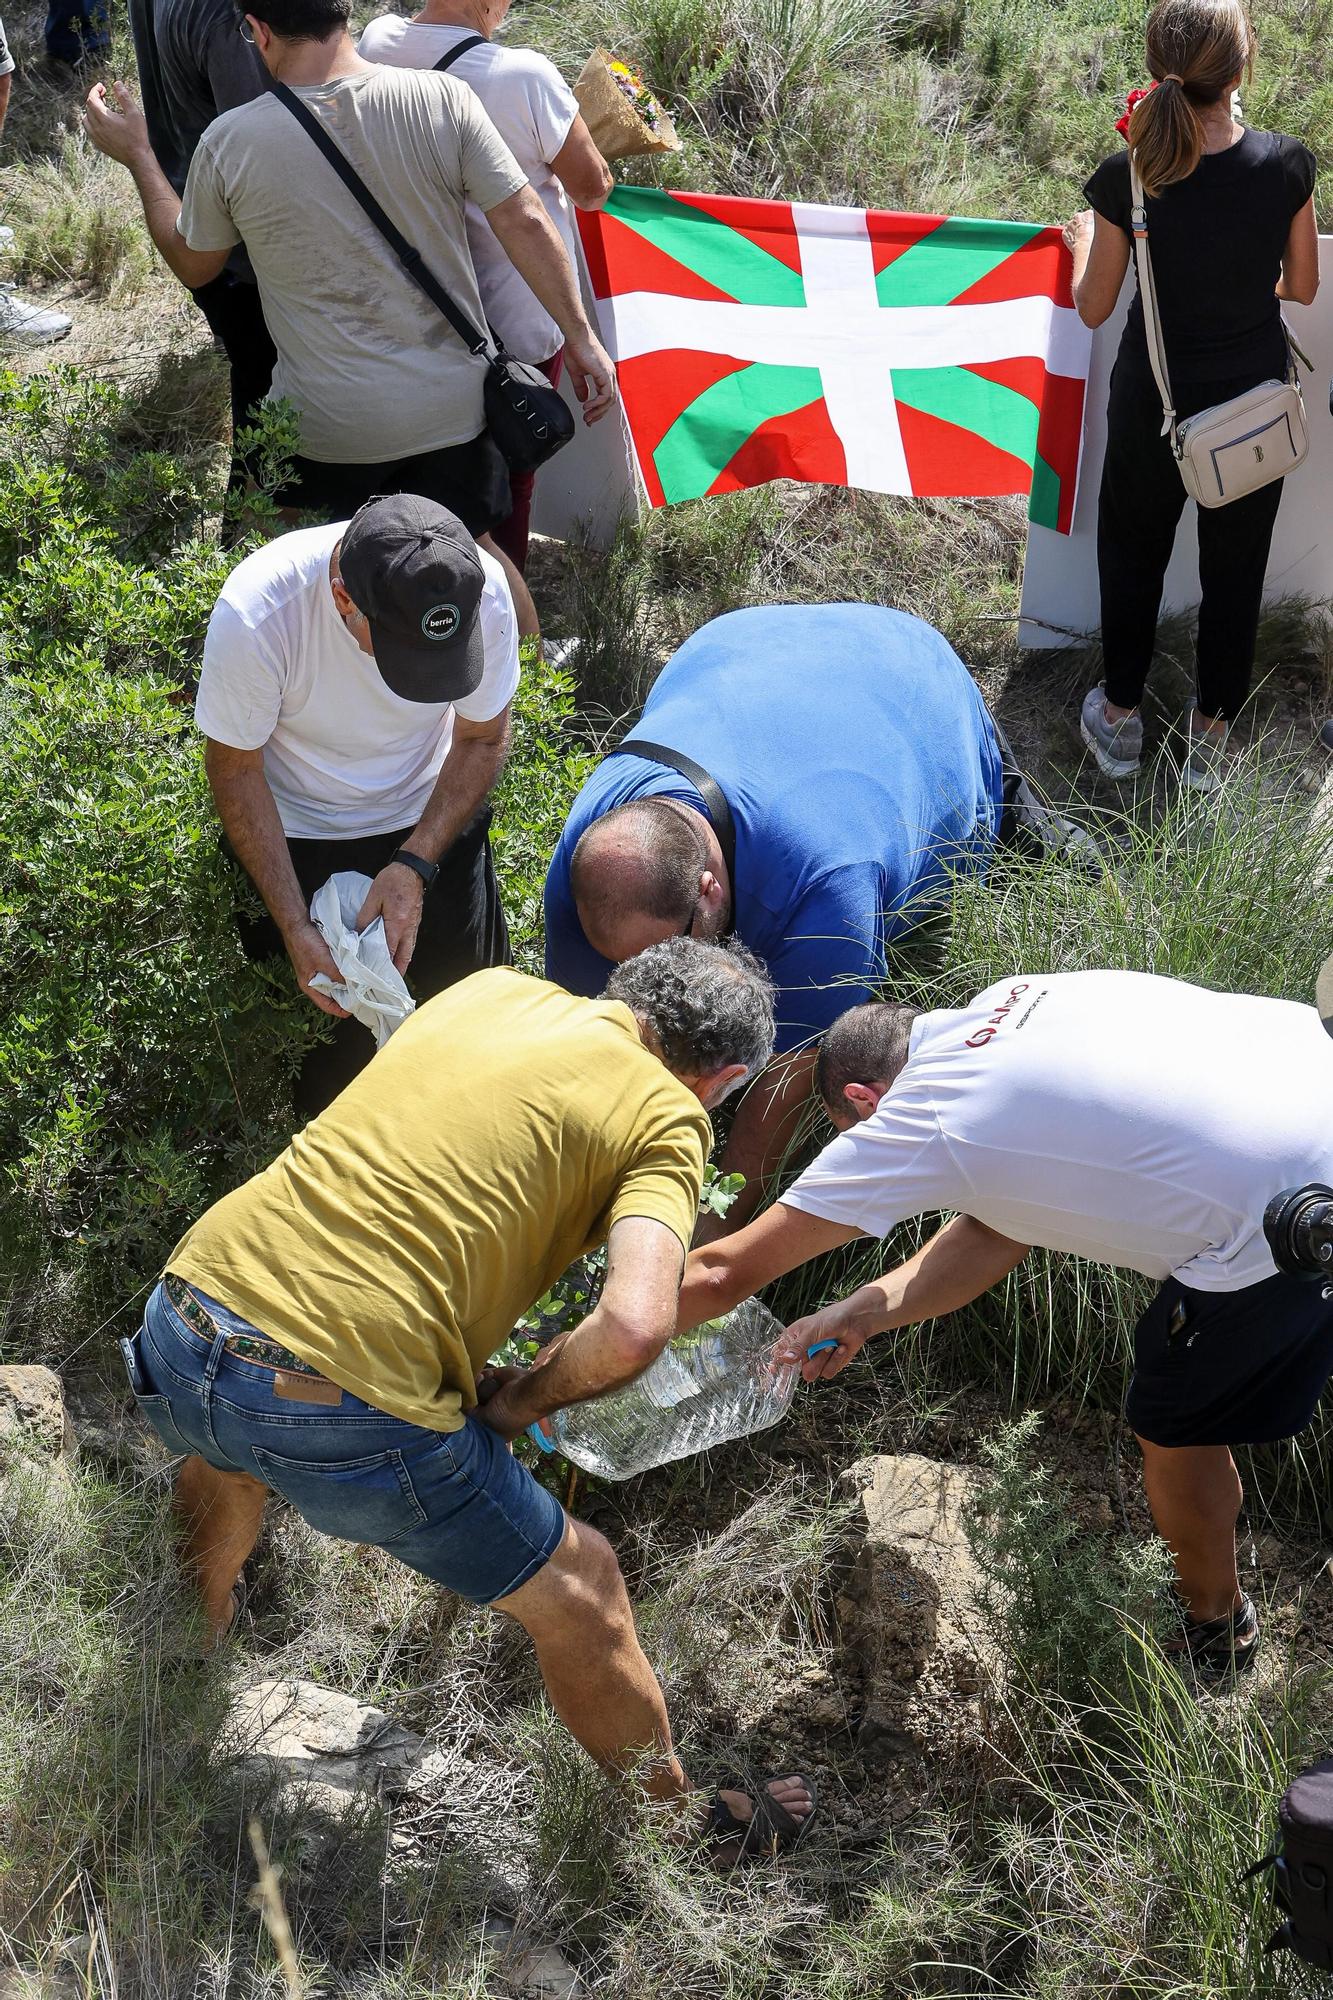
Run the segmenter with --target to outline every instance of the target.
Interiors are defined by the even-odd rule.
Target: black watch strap
[[[399,847],[390,858],[390,863],[402,863],[418,875],[427,889],[433,885],[439,873],[439,865],[430,862],[405,847]]]

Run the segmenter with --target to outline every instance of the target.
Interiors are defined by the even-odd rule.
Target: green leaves
[[[277,1150],[291,1129],[287,1081],[313,1030],[313,1018],[242,957],[233,919],[240,886],[223,858],[186,696],[214,598],[235,556],[194,534],[207,500],[197,476],[162,454],[137,452],[121,431],[125,410],[118,393],[65,370],[59,378],[0,375],[0,777],[0,1231],[17,1295],[54,1256],[88,1284],[138,1289],[197,1210]]]

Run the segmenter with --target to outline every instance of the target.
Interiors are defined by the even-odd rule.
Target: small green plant
[[[1115,1541],[1080,1521],[1071,1496],[1035,1450],[1042,1419],[1031,1412],[997,1431],[982,1448],[988,1475],[966,1510],[965,1529],[982,1577],[982,1605],[1000,1640],[1010,1672],[1022,1687],[1042,1689],[1076,1703],[1094,1700],[1125,1680],[1127,1635],[1163,1623],[1159,1609],[1171,1571],[1168,1553],[1158,1541]]]
[[[528,1361],[547,1342],[581,1322],[595,1306],[606,1276],[606,1249],[600,1249],[577,1261],[520,1319],[511,1342],[499,1359]],[[711,1160],[706,1164],[699,1211],[701,1216],[725,1217],[744,1184],[744,1175],[723,1175]]]
[[[546,872],[572,802],[595,761],[574,729],[574,690],[570,675],[546,660],[538,643],[523,643],[520,684],[513,703],[513,737],[509,759],[495,795],[492,839],[515,960],[521,969],[541,976],[544,960],[543,896]]]

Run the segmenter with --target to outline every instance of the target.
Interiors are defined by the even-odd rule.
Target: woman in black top
[[[1147,58],[1156,86],[1135,102],[1127,128],[1147,194],[1147,217],[1164,342],[1177,410],[1182,419],[1287,373],[1288,361],[1279,300],[1312,301],[1318,285],[1318,246],[1313,206],[1315,157],[1290,137],[1245,129],[1232,116],[1233,94],[1252,68],[1255,38],[1241,0],[1162,0],[1148,20]],[[1112,376],[1098,530],[1105,681],[1084,698],[1080,730],[1103,772],[1118,779],[1137,772],[1142,748],[1141,697],[1153,654],[1163,583],[1186,493],[1163,427],[1162,406],[1148,359],[1142,304],[1136,290]],[[1198,511],[1201,607],[1196,647],[1197,697],[1188,721],[1184,781],[1205,791],[1219,784],[1229,728],[1248,695],[1266,567],[1282,486],[1275,482],[1221,508]],[[1084,190],[1091,205],[1065,231],[1074,253],[1074,301],[1085,324],[1098,327],[1114,309],[1132,254],[1129,154],[1123,150],[1100,164]]]

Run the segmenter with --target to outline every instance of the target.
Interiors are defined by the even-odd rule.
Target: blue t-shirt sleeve
[[[846,867],[818,881],[792,912],[783,942],[766,953],[767,966],[777,990],[778,1033],[775,1053],[783,1053],[823,1034],[842,1013],[870,998],[886,974],[881,949],[880,875],[877,868]]]
[[[562,839],[549,868],[544,893],[546,978],[574,994],[594,997],[601,994],[614,967],[588,944],[581,925],[570,886],[568,852]]]

